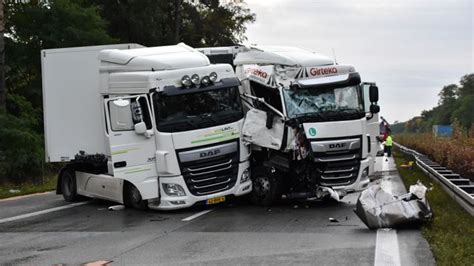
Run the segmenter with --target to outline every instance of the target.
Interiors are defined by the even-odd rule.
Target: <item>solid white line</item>
[[[210,212],[214,210],[212,209],[208,209],[210,210],[205,210],[197,213],[188,217],[182,219],[182,221],[186,221],[184,222],[190,221],[197,218]]]
[[[49,191],[45,192],[41,192],[29,194],[17,196],[10,197],[8,198],[0,199],[0,202],[4,202],[9,201],[20,199],[27,198],[39,195],[53,194],[52,193],[56,191]]]
[[[25,214],[20,215],[2,219],[0,219],[0,224],[17,220],[23,219],[40,215],[57,211],[72,208],[77,206],[84,205],[89,203],[91,202],[79,202],[77,203],[70,204],[63,206],[57,207],[43,210]]]
[[[397,233],[395,229],[377,229],[374,266],[387,266],[385,265],[394,266],[401,266],[399,250],[398,242]]]

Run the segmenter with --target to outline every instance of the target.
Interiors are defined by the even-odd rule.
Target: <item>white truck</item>
[[[68,201],[74,201],[82,196],[105,199],[137,208],[148,208],[166,210],[188,207],[197,204],[215,204],[250,192],[252,188],[249,170],[249,150],[240,137],[244,119],[238,88],[240,84],[230,64],[210,64],[208,58],[185,44],[148,48],[135,44],[113,45],[41,50],[46,158],[46,162],[68,162],[59,174],[57,190]]]
[[[369,185],[369,177],[373,172],[377,149],[378,121],[378,89],[374,83],[362,83],[359,73],[351,66],[338,64],[330,58],[302,49],[292,47],[262,46],[247,47],[235,46],[230,47],[202,48],[198,50],[207,55],[212,62],[228,62],[232,60],[237,74],[242,84],[240,88],[243,100],[247,108],[243,134],[244,141],[252,146],[251,164],[252,168],[253,191],[252,196],[255,202],[264,205],[268,205],[284,196],[291,199],[318,199],[329,197],[340,199],[349,193],[361,190]]]

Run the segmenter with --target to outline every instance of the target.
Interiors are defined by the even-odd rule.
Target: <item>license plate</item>
[[[220,203],[225,201],[225,196],[221,196],[221,197],[212,198],[207,200],[207,205],[215,204]]]

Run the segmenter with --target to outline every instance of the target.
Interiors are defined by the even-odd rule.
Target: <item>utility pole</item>
[[[183,0],[174,0],[174,8],[175,26],[175,43],[179,43],[180,41],[180,22],[181,24],[180,15],[180,8],[182,1]]]
[[[6,110],[6,96],[5,79],[5,75],[4,71],[5,69],[4,65],[5,61],[4,58],[5,46],[4,37],[5,25],[5,21],[4,10],[5,4],[4,0],[0,0],[0,112]]]

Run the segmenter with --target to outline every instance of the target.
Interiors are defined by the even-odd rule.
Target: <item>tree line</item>
[[[422,111],[420,116],[417,116],[405,122],[395,124],[391,126],[392,132],[397,133],[418,133],[431,132],[433,125],[449,125],[454,124],[464,130],[474,132],[474,72],[463,76],[460,80],[459,84],[451,84],[443,87],[438,94],[439,98],[437,106],[429,110]]]
[[[43,123],[40,49],[123,43],[136,43],[147,46],[169,45],[184,42],[192,47],[213,46],[227,46],[236,44],[245,40],[246,25],[255,21],[256,15],[243,5],[222,4],[217,0],[186,1],[180,0],[165,1],[147,0],[32,0],[28,1],[4,1],[3,14],[1,44],[5,43],[4,58],[5,90],[0,89],[0,106],[0,182],[11,181],[16,182],[34,179],[53,166],[44,164]]]

